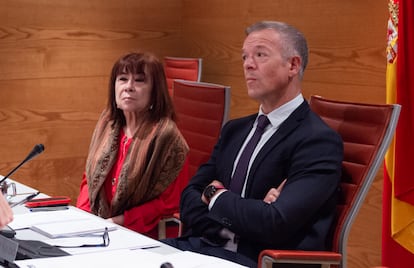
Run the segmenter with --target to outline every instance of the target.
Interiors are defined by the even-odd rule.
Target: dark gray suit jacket
[[[230,121],[226,124],[208,162],[201,166],[182,193],[180,206],[181,218],[184,224],[187,236],[201,236],[216,244],[221,245],[226,242],[217,234],[224,226],[235,233],[238,239],[238,252],[251,258],[256,261],[260,251],[267,248],[282,249],[324,250],[327,246],[327,242],[337,202],[343,154],[343,144],[340,136],[323,122],[311,109],[305,100],[281,125],[277,132],[270,138],[258,154],[250,170],[244,199],[230,191],[220,194],[210,212],[200,198],[204,188],[214,179],[221,181],[226,188],[228,188],[235,159],[258,114]],[[270,205],[262,201],[270,188],[278,186],[287,177],[287,181],[277,201]]]

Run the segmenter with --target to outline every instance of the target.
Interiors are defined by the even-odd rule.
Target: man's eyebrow
[[[255,47],[255,48],[260,49],[267,49],[268,47],[264,45],[258,45],[256,46]]]
[[[256,45],[252,48],[257,49],[267,49],[268,47],[264,45],[262,45],[258,44],[260,45]],[[242,48],[242,52],[246,51],[245,50],[245,48]]]

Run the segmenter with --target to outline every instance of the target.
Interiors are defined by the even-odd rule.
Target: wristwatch
[[[206,187],[203,192],[203,196],[205,197],[208,202],[210,202],[212,197],[214,196],[217,191],[217,190],[224,189],[226,188],[217,186],[211,184]]]

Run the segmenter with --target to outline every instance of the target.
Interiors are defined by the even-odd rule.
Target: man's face
[[[280,36],[274,29],[265,29],[250,33],[246,38],[243,45],[242,53],[244,73],[248,91],[248,95],[252,98],[262,102],[269,99],[273,99],[284,94],[289,82],[289,75],[290,63],[283,57],[280,42]]]

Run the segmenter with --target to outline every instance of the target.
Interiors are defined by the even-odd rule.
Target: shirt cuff
[[[212,207],[219,196],[223,193],[227,191],[228,190],[223,190],[225,191],[222,191],[214,195],[211,199],[209,203],[208,208],[210,211],[212,208]]]

